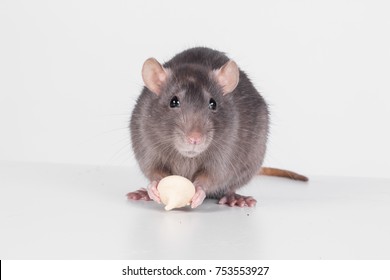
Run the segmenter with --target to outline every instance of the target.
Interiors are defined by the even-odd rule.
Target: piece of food
[[[162,203],[166,205],[164,209],[168,211],[172,209],[183,207],[190,204],[191,200],[195,193],[195,188],[191,181],[184,177],[176,175],[171,175],[173,176],[168,176],[162,179],[159,183],[157,188],[159,192]]]

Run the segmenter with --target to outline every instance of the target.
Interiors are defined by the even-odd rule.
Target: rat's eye
[[[180,107],[180,102],[177,96],[175,96],[171,99],[170,103],[170,107],[172,108],[176,108]]]
[[[217,103],[216,102],[212,97],[209,102],[209,109],[214,110],[216,110],[217,106]]]

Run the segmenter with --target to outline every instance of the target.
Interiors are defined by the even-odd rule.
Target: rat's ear
[[[151,91],[156,94],[159,95],[161,92],[161,88],[162,86],[166,80],[168,75],[168,71],[162,67],[162,65],[154,58],[149,58],[144,62],[142,70],[142,77],[146,87]]]
[[[237,65],[234,61],[230,60],[228,62],[223,65],[220,69],[214,70],[214,73],[218,83],[223,89],[223,95],[227,94],[231,92],[237,87],[239,80],[239,70]]]

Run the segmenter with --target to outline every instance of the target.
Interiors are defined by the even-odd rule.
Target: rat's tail
[[[259,172],[258,174],[260,175],[273,176],[288,178],[294,180],[304,181],[308,181],[309,180],[307,177],[291,171],[281,169],[266,167],[262,167]]]

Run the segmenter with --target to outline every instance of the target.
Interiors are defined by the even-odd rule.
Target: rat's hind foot
[[[148,201],[152,200],[149,196],[147,190],[144,188],[138,190],[137,191],[131,192],[127,194],[127,198],[130,200],[143,200]]]
[[[234,193],[233,194],[229,194],[224,196],[220,199],[218,203],[221,204],[225,204],[231,207],[235,206],[242,207],[246,207],[244,206],[251,207],[255,206],[257,202],[253,197],[249,196],[244,196]]]
[[[127,198],[130,200],[146,200],[148,201],[153,200],[159,203],[161,203],[160,197],[159,194],[157,187],[158,183],[157,181],[153,181],[148,185],[147,189],[143,188],[138,190],[134,192],[131,192],[127,194]]]

